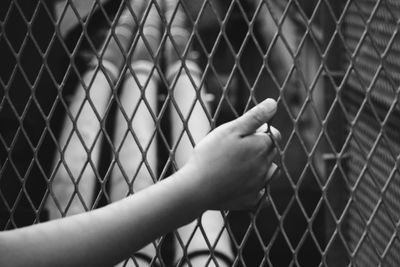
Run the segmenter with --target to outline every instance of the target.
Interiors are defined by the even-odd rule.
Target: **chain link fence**
[[[183,165],[192,148],[211,129],[238,116],[266,97],[278,99],[278,111],[273,123],[283,133],[276,162],[282,172],[272,180],[269,190],[270,206],[249,212],[208,212],[191,224],[159,238],[124,262],[120,266],[398,266],[400,245],[398,230],[400,215],[399,154],[400,150],[399,69],[399,33],[400,3],[393,0],[284,0],[201,0],[140,0],[32,1],[2,0],[0,6],[0,229],[12,229],[97,208],[134,193],[166,177]]]

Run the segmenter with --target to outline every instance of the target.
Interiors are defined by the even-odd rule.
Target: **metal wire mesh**
[[[27,1],[9,0],[0,2],[0,126],[0,229],[10,229],[97,208],[151,185],[181,167],[189,150],[212,128],[241,114],[266,96],[278,98],[279,107],[274,123],[283,135],[277,160],[282,173],[272,181],[269,192],[270,207],[250,212],[225,212],[208,213],[192,224],[160,238],[121,264],[140,267],[143,262],[152,266],[196,266],[195,257],[205,257],[204,266],[398,266],[400,243],[398,234],[399,216],[399,113],[398,36],[400,4],[393,0],[302,1],[248,0],[215,1],[165,0],[72,1]]]

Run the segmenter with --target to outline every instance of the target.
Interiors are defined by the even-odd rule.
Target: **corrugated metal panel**
[[[348,50],[349,67],[352,71],[343,94],[343,99],[349,115],[351,140],[348,147],[350,157],[349,164],[348,179],[353,188],[351,195],[352,204],[347,212],[346,221],[348,244],[350,249],[354,254],[353,263],[357,266],[399,266],[400,262],[397,226],[400,216],[400,176],[397,164],[397,159],[400,152],[399,137],[400,113],[397,101],[400,78],[398,74],[400,54],[400,46],[398,32],[398,19],[400,15],[400,1],[353,1],[345,17],[344,29],[345,43]]]

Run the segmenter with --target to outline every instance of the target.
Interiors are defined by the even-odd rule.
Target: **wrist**
[[[180,186],[187,196],[187,200],[193,205],[193,207],[199,211],[199,215],[204,212],[210,209],[211,205],[211,200],[208,195],[208,190],[206,190],[205,181],[207,181],[206,177],[203,177],[207,174],[205,172],[200,170],[194,165],[189,163],[190,164],[186,164],[176,173],[179,186]]]

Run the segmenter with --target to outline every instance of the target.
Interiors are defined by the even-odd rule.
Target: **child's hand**
[[[265,186],[271,173],[271,169],[277,168],[272,162],[276,152],[273,141],[268,134],[257,129],[265,128],[265,123],[271,120],[276,111],[276,102],[272,99],[267,99],[240,117],[235,120],[220,126],[213,131],[195,147],[194,153],[185,167],[193,172],[194,182],[200,192],[201,201],[206,205],[206,209],[223,209],[232,210],[253,208],[261,198],[262,194],[260,193]],[[271,126],[271,133],[275,140],[280,140],[280,132]]]

